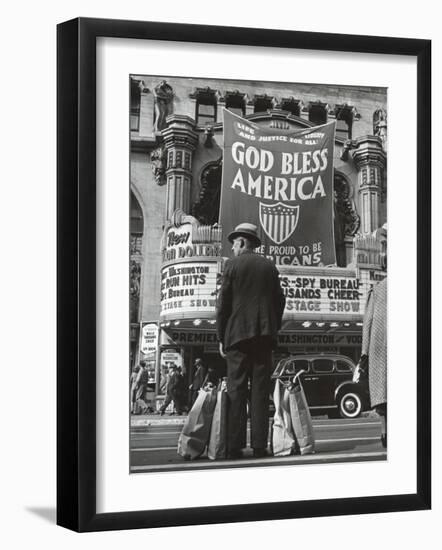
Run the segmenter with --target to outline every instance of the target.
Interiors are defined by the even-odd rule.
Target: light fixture
[[[348,322],[344,323],[345,328],[346,327],[349,327],[350,325],[350,323],[346,323]]]
[[[216,324],[216,320],[213,319],[208,321],[210,325],[211,324],[212,325]]]
[[[181,321],[177,320],[172,323],[176,326],[177,326],[181,323],[179,322]]]
[[[202,322],[202,320],[200,319],[195,319],[193,322],[193,323],[195,326],[199,326]]]
[[[330,327],[338,327],[339,325],[340,324],[336,322],[332,322],[331,324],[330,322]]]
[[[323,322],[318,322],[317,321],[316,326],[321,328],[322,327],[326,324]]]
[[[306,328],[310,327],[312,323],[310,321],[306,321],[302,323],[302,326]]]
[[[359,326],[363,326],[363,323],[359,322],[357,322],[356,325]]]

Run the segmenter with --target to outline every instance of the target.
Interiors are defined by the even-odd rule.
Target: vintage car
[[[287,383],[301,370],[300,378],[310,410],[312,414],[327,414],[331,416],[340,416],[344,418],[356,418],[365,410],[369,408],[368,386],[366,382],[353,383],[353,374],[356,366],[351,359],[345,356],[331,353],[320,353],[316,354],[302,354],[290,356],[279,361],[272,375],[273,380],[279,378],[282,382]]]

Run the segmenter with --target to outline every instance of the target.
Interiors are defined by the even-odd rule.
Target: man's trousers
[[[265,337],[240,342],[226,352],[227,366],[227,391],[229,400],[228,413],[228,438],[227,445],[229,451],[242,449],[246,447],[247,413],[247,400],[249,396],[249,380],[250,383],[251,447],[255,449],[267,448],[268,441],[270,380],[272,367],[272,349],[271,340]]]

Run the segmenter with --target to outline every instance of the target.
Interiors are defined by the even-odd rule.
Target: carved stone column
[[[186,214],[190,214],[190,205],[192,174],[192,167],[193,153],[196,147],[198,140],[198,135],[195,130],[195,121],[190,117],[182,115],[172,115],[166,118],[167,127],[162,133],[166,150],[167,162],[166,177],[167,185],[166,208],[166,219],[170,219],[174,211],[179,208],[183,210]]]
[[[380,200],[383,190],[384,172],[386,164],[386,155],[382,146],[382,140],[376,136],[363,136],[354,141],[356,147],[353,153],[353,158],[358,170],[360,211],[361,219],[361,223],[360,230],[363,235],[370,233],[379,228],[379,206]]]

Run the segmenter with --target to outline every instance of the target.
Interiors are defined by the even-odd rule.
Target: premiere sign
[[[222,255],[230,256],[231,245],[227,239],[228,234],[241,222],[251,222],[258,226],[262,244],[258,252],[274,260],[277,265],[298,266],[324,266],[336,264],[333,219],[334,198],[333,193],[333,153],[335,129],[335,122],[298,131],[288,131],[263,128],[224,109],[224,148],[220,219],[223,230]]]
[[[215,313],[216,301],[216,284],[218,276],[218,264],[215,262],[188,262],[186,263],[179,263],[163,268],[161,274],[161,315],[175,316],[179,318],[188,316],[193,317],[197,317],[203,313]]]
[[[355,277],[324,276],[314,275],[294,275],[286,274],[281,276],[281,283],[286,299],[284,318],[299,319],[321,318],[325,316],[328,320],[335,316],[343,319],[347,317],[363,317],[367,295],[367,289],[363,282]]]
[[[324,346],[336,345],[343,346],[354,346],[361,345],[362,341],[362,334],[332,333],[328,334],[311,332],[301,333],[296,333],[282,333],[278,334],[278,344],[282,346],[303,346],[307,345]],[[198,332],[174,331],[169,334],[171,339],[175,344],[188,345],[200,345],[212,346],[217,352],[218,346],[218,341],[216,333],[212,332]]]

